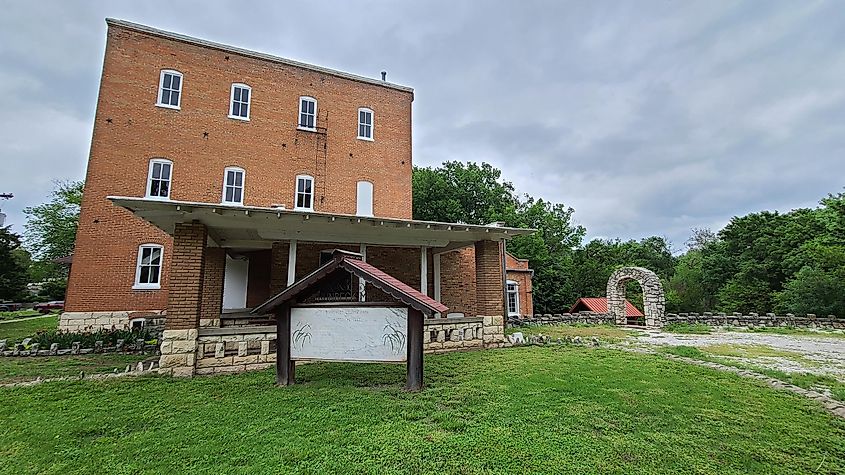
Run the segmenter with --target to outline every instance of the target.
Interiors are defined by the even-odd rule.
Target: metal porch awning
[[[271,248],[272,242],[295,240],[303,242],[317,242],[390,246],[427,247],[447,249],[464,247],[474,242],[485,240],[500,241],[535,232],[533,229],[513,228],[494,225],[474,225],[360,216],[333,213],[297,211],[278,208],[245,206],[114,196],[109,196],[109,200],[116,205],[124,208],[172,236],[177,223],[197,221],[206,225],[209,236],[217,246],[229,248],[258,249]]]

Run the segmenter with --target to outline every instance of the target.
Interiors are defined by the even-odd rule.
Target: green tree
[[[454,161],[447,161],[440,167],[415,168],[413,174],[413,214],[415,219],[448,222],[461,222],[469,224],[486,224],[514,217],[518,203],[512,184],[501,180],[501,171],[486,163],[479,164],[471,162],[465,164]]]
[[[5,300],[23,300],[26,296],[27,270],[22,261],[22,255],[16,251],[20,250],[21,241],[20,236],[11,232],[9,227],[0,228],[0,299]]]
[[[73,252],[78,222],[83,189],[83,182],[57,182],[49,202],[33,207],[28,207],[23,211],[27,216],[27,222],[25,226],[24,242],[33,259],[32,272],[34,280],[42,280],[63,274],[60,267],[52,262],[53,259],[69,255]]]

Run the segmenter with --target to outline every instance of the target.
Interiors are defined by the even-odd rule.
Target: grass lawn
[[[8,339],[8,344],[11,348],[13,342],[17,342],[27,337],[34,336],[36,332],[56,329],[58,322],[58,315],[48,315],[50,316],[28,318],[24,320],[12,322],[0,322],[0,339]]]
[[[743,328],[723,327],[723,331],[735,331],[751,333],[765,333],[785,335],[806,336],[820,337],[839,338],[845,339],[845,332],[838,330],[818,330],[790,327],[767,327]]]
[[[0,420],[4,421],[0,437],[0,473],[408,473],[739,474],[754,473],[777,474],[845,473],[845,421],[826,414],[816,403],[731,374],[670,361],[659,356],[632,354],[614,350],[559,346],[456,353],[426,357],[426,389],[418,394],[402,392],[404,365],[322,363],[298,367],[295,387],[274,388],[272,371],[188,380],[157,377],[123,380],[48,383],[32,388],[0,388]]]
[[[760,345],[712,345],[701,348],[686,346],[670,346],[662,348],[664,352],[704,361],[708,361],[753,371],[769,376],[805,389],[830,391],[830,396],[837,400],[845,402],[845,384],[830,376],[807,373],[790,373],[730,359],[735,357],[746,358],[760,356],[766,357],[779,356],[800,361],[805,365],[816,362],[806,359],[800,354],[787,351],[774,349]]]
[[[42,313],[31,309],[22,310],[7,312],[0,312],[0,321],[16,319],[29,317],[38,316],[42,315]]]
[[[510,327],[505,330],[508,335],[517,332],[521,332],[525,335],[532,335],[541,334],[556,338],[572,337],[579,336],[583,338],[597,337],[605,342],[622,340],[630,336],[637,335],[638,331],[612,325],[572,325],[563,324],[559,325],[541,325],[521,327]]]
[[[146,355],[100,354],[98,355],[91,355],[40,357],[6,357],[0,358],[0,383],[6,383],[32,380],[40,376],[44,378],[78,375],[81,370],[87,374],[112,372],[116,368],[123,373],[127,364],[133,365],[133,371],[138,362],[150,359],[158,360],[157,356]]]

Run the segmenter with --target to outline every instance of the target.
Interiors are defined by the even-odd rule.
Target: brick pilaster
[[[222,308],[222,300],[224,276],[226,257],[225,249],[221,248],[207,248],[205,252],[205,262],[203,272],[202,297],[200,316],[200,326],[219,326],[219,321]]]
[[[270,291],[272,295],[279,293],[287,287],[287,272],[289,252],[289,244],[286,242],[273,242],[272,246],[271,257],[270,282]]]
[[[207,233],[205,225],[197,222],[191,223],[177,223],[173,237],[173,247],[171,255],[170,288],[168,302],[168,311],[165,330],[179,330],[194,329],[198,327],[202,300],[203,272],[205,260]]]
[[[487,316],[502,316],[504,312],[504,286],[500,243],[495,241],[476,241],[475,246],[476,302],[476,311],[478,315]]]

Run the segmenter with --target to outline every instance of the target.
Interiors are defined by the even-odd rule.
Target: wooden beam
[[[297,240],[289,240],[289,252],[287,268],[287,286],[291,286],[296,280],[296,264],[297,244]]]
[[[291,318],[290,305],[286,304],[279,308],[276,314],[277,333],[276,346],[276,386],[286,386],[294,384],[295,362],[291,360],[290,352],[291,328]]]
[[[420,391],[423,386],[423,328],[424,318],[422,312],[413,308],[408,308],[407,338],[407,343],[406,390],[411,391]]]

